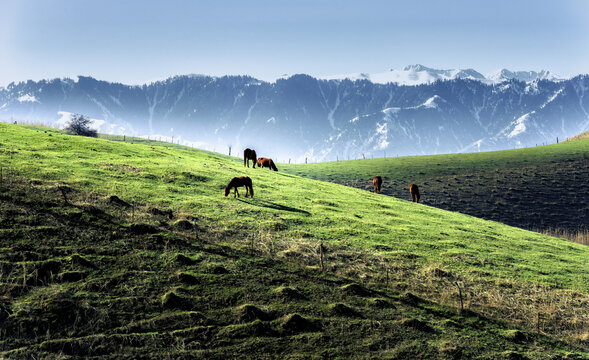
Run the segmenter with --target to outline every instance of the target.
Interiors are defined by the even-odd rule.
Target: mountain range
[[[100,132],[158,138],[226,153],[230,145],[234,150],[252,146],[261,155],[274,157],[281,161],[325,161],[339,159],[497,150],[550,143],[589,130],[589,76],[583,74],[565,80],[547,71],[513,72],[505,69],[486,77],[473,69],[457,70],[438,70],[419,65],[412,65],[401,70],[372,75],[362,74],[317,78],[302,74],[280,78],[273,82],[262,81],[248,76],[225,76],[185,75],[137,86],[97,80],[91,77],[68,78],[14,83],[0,89],[0,121],[38,122],[56,126],[63,126],[73,112],[90,116]]]
[[[549,80],[554,81],[563,80],[562,78],[546,70],[537,71],[511,71],[506,69],[502,69],[486,76],[473,69],[449,69],[443,70],[430,68],[419,64],[407,66],[401,70],[391,69],[389,71],[375,74],[359,73],[345,75],[325,76],[320,79],[333,80],[349,79],[352,80],[368,80],[374,83],[384,84],[391,83],[396,83],[400,85],[417,85],[431,83],[440,80],[467,79],[475,80],[490,84],[499,83],[508,80],[516,80],[528,82],[536,80]]]

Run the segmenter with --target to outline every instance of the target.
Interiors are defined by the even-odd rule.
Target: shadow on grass
[[[252,200],[254,199],[244,200],[240,198],[236,200],[253,205],[274,209],[282,211],[287,211],[305,214],[306,215],[311,215],[309,212],[304,210],[275,203],[270,201],[262,200]]]

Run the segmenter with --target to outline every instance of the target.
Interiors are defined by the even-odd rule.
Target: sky
[[[471,68],[487,75],[504,67],[511,70],[548,70],[563,77],[589,73],[589,0],[534,1],[500,0],[409,1],[241,0],[192,1],[188,0],[136,1],[106,0],[0,0],[0,87],[15,82],[81,75],[128,84],[142,84],[182,74],[231,75],[249,75],[269,82],[281,76],[302,73],[318,76],[364,72],[378,73],[416,63],[439,69]]]

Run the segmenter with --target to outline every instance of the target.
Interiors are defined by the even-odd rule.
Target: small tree
[[[71,117],[64,130],[71,134],[92,137],[97,137],[97,130],[93,129],[89,127],[91,120],[87,117],[83,115],[79,114],[72,114]]]

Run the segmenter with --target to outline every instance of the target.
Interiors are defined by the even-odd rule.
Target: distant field
[[[284,171],[288,167],[279,163],[280,172],[243,167],[242,160],[189,148],[136,140],[132,143],[70,136],[48,129],[0,124],[0,357],[20,358],[77,355],[223,358],[227,356],[258,358],[270,353],[285,358],[510,358],[546,359],[566,356],[589,357],[589,294],[589,247],[496,223],[335,184],[297,177]],[[246,174],[254,180],[255,198],[223,197],[222,190],[231,177]],[[319,245],[324,245],[322,272]]]
[[[383,194],[410,200],[408,186],[412,183],[419,184],[424,204],[447,210],[454,211],[527,229],[575,234],[584,232],[589,224],[589,138],[547,146],[495,152],[346,161],[300,165],[281,165],[281,169],[289,173],[309,178],[324,180],[372,191],[372,179],[376,174],[383,177]]]

